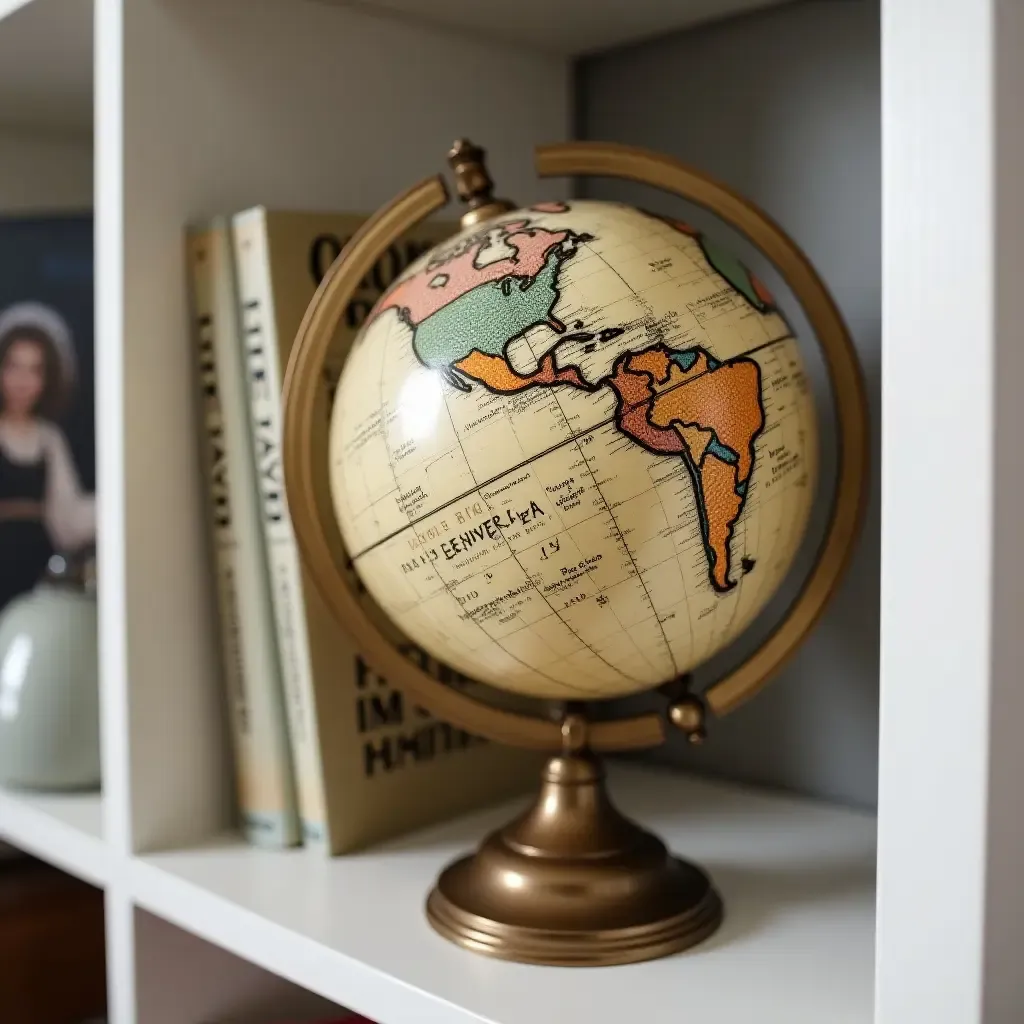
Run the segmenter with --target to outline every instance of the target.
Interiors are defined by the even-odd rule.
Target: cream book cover
[[[281,388],[290,350],[303,315],[325,271],[365,218],[343,213],[276,211],[258,207],[236,215],[233,222],[243,340],[248,363],[256,462],[263,505],[264,530],[273,580],[279,644],[281,648],[305,841],[323,844],[338,854],[527,790],[536,780],[541,760],[537,754],[489,743],[428,715],[410,698],[374,672],[330,614],[300,559],[286,499],[281,460]],[[377,298],[404,269],[430,247],[457,231],[457,224],[426,223],[384,253],[347,310],[321,384],[322,433],[316,443],[325,472],[330,407],[345,352]],[[394,633],[398,645],[442,679],[455,675]]]
[[[240,347],[230,232],[226,217],[188,229],[186,239],[196,376],[207,481],[206,496],[222,656],[221,668],[235,758],[237,802],[244,834],[253,845],[272,847],[294,846],[301,839],[274,629],[270,609],[270,593],[250,445],[248,390]]]

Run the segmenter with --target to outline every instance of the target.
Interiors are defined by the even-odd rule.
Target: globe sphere
[[[797,341],[765,284],[709,235],[688,225],[613,202],[575,201],[537,204],[471,227],[421,257],[379,300],[353,344],[335,394],[330,431],[330,482],[335,513],[356,572],[376,603],[408,638],[461,673],[508,692],[559,700],[610,698],[643,691],[688,673],[736,639],[778,589],[804,537],[816,489],[818,425]]]

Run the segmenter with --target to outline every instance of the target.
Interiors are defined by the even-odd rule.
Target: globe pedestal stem
[[[538,799],[524,814],[487,838],[476,852],[445,868],[427,902],[427,917],[437,932],[465,948],[499,958],[535,964],[574,966],[599,966],[653,959],[693,946],[714,933],[722,919],[722,904],[707,875],[695,866],[672,856],[659,839],[620,813],[608,797],[603,766],[596,756],[584,750],[566,750],[546,763]]]

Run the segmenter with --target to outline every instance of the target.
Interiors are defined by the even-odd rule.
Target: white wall
[[[873,423],[873,481],[867,526],[851,572],[829,612],[790,667],[755,699],[711,726],[709,743],[696,750],[678,741],[657,755],[713,772],[863,805],[875,804],[877,784],[879,573],[878,447],[880,412],[881,203],[880,198],[880,66],[879,11],[875,0],[844,3],[799,4],[734,19],[584,61],[578,73],[578,129],[583,137],[652,147],[691,162],[749,195],[779,221],[806,251],[833,292],[853,334],[866,372]],[[590,181],[585,188],[594,197],[670,204],[648,191],[609,181]],[[822,386],[821,368],[810,367],[811,376]]]
[[[33,213],[58,210],[89,210],[92,205],[93,170],[93,153],[91,139],[71,137],[36,135],[0,127],[0,210],[9,213]]]

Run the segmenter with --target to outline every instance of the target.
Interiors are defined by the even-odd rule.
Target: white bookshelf
[[[106,890],[110,1014],[113,1024],[191,1024],[270,1008],[279,1016],[346,1005],[386,1024],[539,1024],[697,1019],[774,1024],[1014,1024],[1024,1016],[1023,980],[1013,961],[1024,913],[1014,871],[1024,840],[1009,822],[1024,756],[1013,732],[1022,716],[1016,613],[1024,551],[1016,537],[1016,493],[1024,456],[1015,387],[1021,325],[1016,298],[1024,150],[1014,116],[1024,96],[1015,56],[1024,40],[1018,6],[987,0],[883,0],[884,351],[880,816],[862,812],[628,765],[613,773],[619,803],[711,870],[725,897],[728,918],[717,938],[689,954],[641,965],[588,971],[532,968],[472,957],[432,935],[421,906],[437,869],[508,811],[488,811],[355,856],[327,860],[249,850],[230,835],[226,744],[211,640],[193,426],[181,235],[187,220],[253,204],[370,209],[441,166],[448,143],[465,134],[485,145],[502,192],[525,202],[566,193],[567,182],[540,182],[532,175],[531,146],[570,137],[573,123],[571,58],[761,7],[760,0],[525,1],[513,24],[502,4],[400,0],[0,0],[0,209],[96,209],[103,796],[0,792],[0,837]],[[942,444],[906,453],[924,422]],[[957,429],[967,409],[973,429]]]
[[[97,794],[54,794],[0,789],[0,838],[94,885],[105,885],[111,877],[111,852],[104,839],[102,798]]]
[[[789,0],[658,0],[632,0],[628,5],[618,0],[562,0],[554,4],[546,0],[522,0],[516,6],[516,18],[509,18],[503,4],[470,0],[436,0],[428,4],[413,0],[360,0],[359,7],[421,24],[439,26],[466,35],[514,42],[525,47],[558,56],[580,56],[657,37],[669,32],[696,27],[721,19],[795,1]],[[346,2],[342,0],[323,0],[327,2]]]
[[[683,999],[690,1011],[724,1021],[757,1019],[768,1024],[819,1024],[826,1009],[837,1024],[871,1020],[874,926],[875,820],[869,814],[633,765],[618,765],[611,775],[615,798],[678,850],[710,868],[726,904],[727,920],[714,939],[685,957],[600,971],[537,969],[470,956],[434,935],[422,914],[424,897],[439,869],[523,804],[518,801],[404,837],[365,853],[330,860],[303,849],[283,853],[255,850],[229,832],[175,849],[143,855],[120,855],[102,840],[98,798],[0,794],[0,835],[98,886],[131,910],[133,935],[161,943],[161,955],[187,957],[190,968],[211,975],[195,1012],[209,1013],[226,999],[221,972],[202,965],[232,953],[232,986],[252,1004],[257,995],[295,1011],[315,997],[358,1010],[386,1024],[410,1021],[444,1024],[559,1024],[567,1019],[614,1022],[635,1011],[640,991],[646,1020],[670,1022]],[[146,982],[154,1014],[175,989],[184,966],[166,964]],[[142,947],[138,955],[151,960],[154,951]]]

